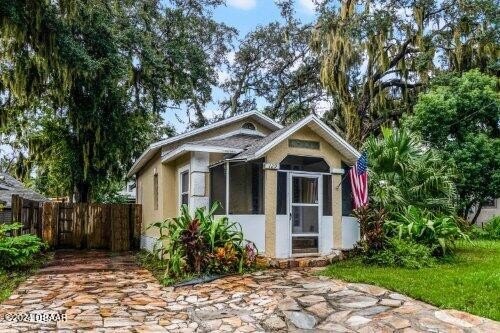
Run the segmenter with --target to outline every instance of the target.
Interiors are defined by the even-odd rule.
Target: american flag
[[[367,171],[368,161],[366,153],[364,152],[357,161],[355,165],[349,170],[349,174],[354,201],[354,208],[358,208],[367,205],[368,201],[368,176]]]

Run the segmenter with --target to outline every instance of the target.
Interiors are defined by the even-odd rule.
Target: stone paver
[[[132,256],[127,254],[116,256],[97,251],[87,252],[59,252],[53,263],[22,284],[11,297],[0,305],[0,332],[44,331],[85,332],[252,332],[275,331],[358,332],[500,332],[500,323],[454,310],[442,310],[399,294],[377,287],[364,284],[352,284],[313,275],[311,270],[272,270],[237,276],[231,276],[208,283],[194,286],[177,288],[160,286],[150,273],[135,264]],[[37,319],[36,314],[46,313],[65,314],[66,321],[34,322],[29,320]],[[27,314],[33,315],[23,322],[7,321],[5,316]]]

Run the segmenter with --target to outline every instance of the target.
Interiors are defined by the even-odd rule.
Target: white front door
[[[300,173],[289,173],[289,214],[291,233],[290,242],[291,256],[297,256],[315,254],[319,253],[320,246],[319,242],[321,214],[322,183],[322,179],[321,175],[315,175]]]

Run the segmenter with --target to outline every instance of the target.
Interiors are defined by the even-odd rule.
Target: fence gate
[[[70,204],[65,203],[61,203],[58,207],[58,222],[57,231],[58,247],[64,248],[65,247],[74,247],[74,225],[76,221],[73,218],[73,208],[69,206]]]
[[[23,233],[30,233],[38,235],[52,247],[57,248],[67,248],[108,249],[114,251],[122,251],[140,248],[142,206],[135,204],[98,204],[47,202],[38,202],[22,198],[14,195],[12,200],[12,222],[17,221],[23,223]]]

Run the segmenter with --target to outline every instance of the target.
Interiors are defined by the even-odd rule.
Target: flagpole
[[[350,168],[347,170],[346,171],[341,179],[341,180],[338,185],[337,185],[335,189],[338,190],[342,183],[344,181],[347,176],[349,172]]]

